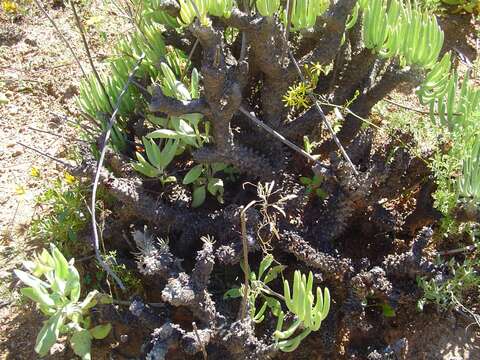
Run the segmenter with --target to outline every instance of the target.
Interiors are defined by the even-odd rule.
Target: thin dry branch
[[[39,154],[52,160],[57,162],[62,165],[66,168],[69,169],[73,169],[73,168],[72,164],[70,164],[51,155],[47,153],[33,147],[27,145],[20,142],[17,142],[17,144],[22,146]]]
[[[347,162],[356,176],[360,175],[358,172],[335,133],[332,126],[329,121],[326,117],[317,100],[313,94],[309,93],[308,96],[313,103],[317,111],[320,115],[322,120],[327,127],[332,137],[346,162]],[[307,82],[300,68],[298,63],[293,55],[291,49],[289,49],[289,55],[291,59],[295,66],[297,72],[302,82],[306,83]]]
[[[202,353],[204,360],[207,360],[208,356],[206,351],[205,346],[202,341],[198,332],[198,330],[197,326],[195,322],[192,322],[192,325],[197,341],[200,345],[202,352]]]
[[[96,200],[97,190],[99,182],[101,169],[104,161],[108,143],[111,133],[112,128],[116,120],[116,117],[121,104],[122,99],[127,90],[145,55],[142,52],[142,54],[132,70],[120,94],[117,99],[117,103],[109,121],[102,148],[97,166],[93,185],[91,203],[92,225],[94,237],[94,247],[97,260],[102,267],[115,281],[122,290],[125,290],[125,287],[120,279],[110,268],[107,263],[105,263],[101,256],[99,248],[99,237],[96,219]]]
[[[72,54],[84,77],[86,77],[86,73],[83,68],[75,52],[68,41],[63,34],[59,29],[56,24],[54,20],[53,20],[42,6],[38,0],[34,0],[37,6],[41,11],[48,19],[59,35],[65,44]]]

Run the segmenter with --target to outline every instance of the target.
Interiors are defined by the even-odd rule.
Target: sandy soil
[[[0,239],[0,359],[37,359],[33,349],[37,331],[41,326],[42,318],[30,305],[19,303],[13,290],[19,284],[11,283],[11,270],[19,266],[24,258],[32,253],[36,246],[25,235],[34,214],[41,215],[41,206],[36,206],[35,197],[45,190],[45,185],[58,176],[62,176],[64,169],[61,165],[20,145],[24,144],[66,161],[75,140],[71,122],[79,118],[75,101],[81,72],[71,54],[45,16],[37,9],[33,7],[24,14],[12,17],[0,11],[0,93],[6,96],[7,100],[0,108]],[[115,36],[115,27],[110,28],[98,24],[104,15],[100,3],[90,2],[88,6],[80,10],[83,18],[87,20],[92,51],[96,63],[101,62],[106,55],[110,37]],[[88,64],[71,10],[67,7],[54,7],[51,1],[43,2],[47,10],[79,56],[85,70],[89,70]],[[32,177],[30,170],[34,167],[40,170],[40,177]],[[95,8],[100,9],[94,18],[90,15]],[[59,358],[72,358],[63,353]]]

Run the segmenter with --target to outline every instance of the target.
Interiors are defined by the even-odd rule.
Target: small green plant
[[[153,139],[144,137],[142,140],[148,162],[140,152],[136,152],[136,155],[138,162],[131,165],[137,171],[145,176],[158,178],[162,184],[176,181],[176,177],[166,176],[166,169],[173,159],[177,151],[180,140],[170,139],[165,142],[162,149],[155,143]]]
[[[423,310],[425,303],[433,303],[443,310],[447,310],[463,304],[466,297],[469,291],[473,291],[478,294],[480,290],[480,276],[478,272],[479,262],[478,258],[473,257],[465,260],[459,264],[454,258],[447,263],[450,271],[450,276],[446,278],[435,278],[428,280],[421,278],[417,279],[418,285],[423,289],[424,294],[417,304],[419,309]]]
[[[320,198],[320,199],[324,199],[327,195],[327,193],[321,187],[321,186],[323,179],[320,175],[315,175],[311,178],[307,177],[302,177],[301,176],[300,181],[302,185],[306,186],[306,193],[307,195],[314,194]]]
[[[81,253],[80,242],[77,241],[78,233],[83,230],[89,219],[89,213],[86,204],[87,188],[77,179],[68,173],[64,173],[62,177],[57,178],[47,190],[36,198],[36,204],[47,211],[33,220],[29,229],[30,236],[43,242],[52,242],[59,246],[66,255],[70,256],[74,253]],[[32,170],[32,175],[37,172]]]
[[[313,273],[309,273],[308,278],[298,270],[295,271],[292,292],[288,281],[284,279],[284,295],[279,294],[272,290],[267,284],[276,279],[285,268],[282,264],[271,267],[274,261],[273,255],[268,254],[261,261],[258,274],[249,271],[249,286],[246,292],[243,285],[239,288],[233,288],[225,293],[224,298],[230,298],[243,297],[247,292],[247,299],[250,317],[257,324],[264,320],[267,308],[277,319],[276,331],[273,335],[277,348],[284,352],[292,352],[299,346],[302,340],[312,332],[319,330],[322,322],[327,316],[330,308],[330,294],[328,288],[324,289],[323,294],[320,287],[316,287],[316,302],[313,290]],[[278,299],[283,300],[288,310],[295,316],[295,321],[283,331],[285,316],[281,303]],[[259,299],[262,305],[258,308],[257,303]],[[297,336],[297,330],[302,330]]]
[[[48,354],[49,350],[57,341],[58,337],[62,334],[68,335],[70,343],[75,354],[86,360],[92,359],[90,352],[92,339],[104,339],[111,330],[111,324],[103,324],[92,327],[92,322],[89,315],[90,309],[99,302],[108,303],[110,299],[94,290],[88,293],[82,302],[80,301],[81,287],[79,274],[74,265],[74,258],[67,262],[63,254],[52,244],[50,253],[44,249],[40,254],[36,254],[33,260],[24,262],[24,266],[29,271],[14,270],[15,275],[28,287],[21,289],[21,293],[35,302],[43,314],[48,317],[36,338],[35,351],[42,357]]]
[[[121,279],[127,290],[128,294],[137,294],[135,295],[143,294],[143,288],[141,279],[138,277],[132,269],[127,267],[124,263],[120,263],[117,259],[118,257],[116,251],[110,251],[105,255],[103,256],[104,260],[118,276]],[[103,278],[107,276],[104,270],[101,266],[97,265],[98,267],[97,274],[97,278]]]
[[[284,315],[283,310],[278,317],[277,326],[274,336],[277,341],[277,345],[280,350],[286,352],[292,352],[297,348],[303,339],[313,331],[318,331],[323,320],[327,317],[330,307],[330,294],[328,288],[324,288],[323,295],[320,287],[316,287],[316,303],[313,291],[313,273],[309,272],[308,278],[297,269],[294,274],[294,280],[292,292],[290,290],[290,286],[287,280],[284,280],[284,298],[288,309],[296,316],[296,321],[285,330],[283,330]],[[292,337],[298,328],[304,330],[295,337]]]
[[[286,268],[282,265],[276,265],[271,267],[274,261],[273,255],[267,254],[262,260],[259,267],[258,274],[254,272],[249,272],[249,285],[247,298],[250,317],[258,324],[264,320],[267,307],[272,311],[273,315],[279,316],[281,311],[281,303],[271,295],[280,296],[269,288],[267,284],[276,279],[281,272]],[[229,290],[224,294],[224,298],[233,298],[242,297],[245,293],[245,288],[243,284],[240,288],[233,288]],[[259,309],[257,306],[258,299],[262,304]]]
[[[454,13],[455,12],[460,12],[464,11],[470,13],[476,12],[479,13],[480,11],[480,1],[478,0],[441,0],[443,3],[454,7],[455,9]]]
[[[331,68],[331,65],[324,66],[318,63],[313,63],[309,64],[304,64],[304,72],[306,76],[306,82],[299,82],[294,85],[290,86],[287,92],[283,97],[283,101],[287,107],[288,106],[300,110],[309,108],[311,104],[309,97],[313,92],[317,85],[319,78],[322,74],[328,74]]]
[[[207,191],[216,198],[219,203],[223,203],[224,184],[222,179],[215,177],[215,174],[226,169],[228,165],[221,163],[215,163],[211,165],[205,164],[200,164],[193,167],[185,176],[183,180],[183,185],[193,184],[193,196],[192,207],[197,207],[203,204],[206,198]]]

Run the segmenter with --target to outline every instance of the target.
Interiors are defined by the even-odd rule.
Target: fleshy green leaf
[[[34,287],[26,287],[28,288],[23,288],[20,290],[23,295],[26,296],[35,302],[39,304],[44,306],[51,307],[55,305],[55,304],[54,300],[50,297],[47,291],[42,287],[32,288]]]
[[[93,307],[97,304],[97,295],[100,293],[96,290],[92,290],[94,291],[89,292],[85,298],[79,305],[81,310],[84,311],[89,309]]]
[[[207,185],[207,189],[212,195],[216,195],[218,194],[223,195],[223,191],[224,187],[223,180],[218,178],[210,178]]]
[[[68,262],[60,251],[53,245],[51,245],[51,251],[55,264],[55,275],[61,279],[66,281],[68,279],[69,271],[69,267]]]
[[[48,288],[50,287],[49,284],[25,272],[21,270],[14,270],[15,275],[25,284],[28,286],[35,288],[41,287]]]
[[[167,129],[159,129],[152,132],[147,135],[147,138],[154,139],[158,138],[177,139],[181,138],[182,136],[183,135],[178,132],[173,130]]]
[[[262,259],[262,260],[259,267],[258,278],[259,279],[261,279],[265,271],[269,268],[273,261],[274,260],[273,255],[269,254]]]
[[[266,284],[277,278],[278,274],[282,272],[286,267],[287,266],[281,265],[277,265],[270,269],[265,277],[264,282]]]
[[[62,326],[64,318],[60,310],[46,322],[38,334],[36,340],[35,351],[42,357],[48,354],[50,348],[56,343],[59,333],[61,325]]]
[[[90,333],[93,338],[98,339],[104,339],[110,332],[112,327],[110,323],[106,324],[99,325],[89,330]]]
[[[240,288],[232,288],[225,292],[223,296],[223,299],[236,298],[240,297],[242,296]]]
[[[206,197],[206,188],[205,186],[201,186],[196,188],[195,188],[193,192],[193,196],[192,207],[197,207],[201,206],[204,202]]]
[[[186,185],[192,183],[198,179],[202,173],[203,169],[203,165],[201,164],[194,166],[185,176],[183,180],[183,184]]]
[[[395,317],[396,314],[394,309],[388,304],[382,304],[382,310],[383,316],[388,317]]]
[[[75,332],[70,339],[70,342],[75,354],[82,358],[82,360],[91,360],[91,344],[92,336],[88,330],[83,329]]]

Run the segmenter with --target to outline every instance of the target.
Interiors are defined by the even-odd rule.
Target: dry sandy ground
[[[26,232],[33,216],[41,214],[41,206],[35,206],[35,197],[45,190],[45,186],[58,176],[62,176],[64,170],[61,165],[20,145],[22,143],[64,160],[76,140],[70,122],[79,118],[75,103],[81,72],[71,54],[45,16],[33,6],[26,14],[13,18],[0,11],[0,93],[6,96],[7,102],[0,106],[0,336],[0,359],[37,359],[33,350],[36,334],[41,326],[42,317],[27,304],[19,304],[10,291],[17,284],[11,284],[11,270],[19,266],[22,260],[31,253],[35,247],[27,237]],[[85,70],[89,68],[71,10],[67,7],[54,7],[52,1],[43,1],[44,5],[79,56]],[[103,60],[106,49],[114,30],[91,22],[96,25],[89,27],[90,43],[96,62]],[[85,20],[91,18],[92,9],[101,7],[100,3],[91,2],[81,12]],[[40,177],[31,177],[32,166],[40,170]],[[104,39],[99,36],[105,27]],[[64,354],[56,358],[71,358]]]
[[[33,215],[39,211],[34,202],[35,196],[39,194],[51,180],[63,172],[62,166],[23,147],[19,142],[60,158],[66,157],[75,139],[66,119],[73,120],[78,118],[74,97],[78,94],[78,83],[81,73],[72,57],[46,18],[37,9],[31,9],[28,13],[13,20],[0,12],[0,90],[7,98],[7,103],[0,106],[0,290],[0,359],[37,359],[33,350],[36,334],[41,325],[42,317],[28,304],[20,302],[11,296],[11,291],[16,285],[11,283],[11,270],[19,265],[24,257],[29,255],[35,247],[27,237],[26,232]],[[474,348],[474,335],[465,333],[464,324],[452,324],[452,328],[445,330],[445,337],[431,339],[424,333],[426,354],[414,356],[419,359],[477,359],[478,352],[470,352]],[[51,2],[46,2],[45,6],[61,30],[78,53],[85,68],[88,67],[70,9],[60,7],[54,8]],[[107,52],[107,45],[114,34],[116,27],[111,25],[111,16],[108,24],[92,26],[89,30],[95,61],[99,63]],[[83,13],[85,19],[91,18],[92,11],[102,7],[93,1]],[[61,359],[71,359],[70,353],[61,351],[50,358]],[[30,175],[32,167],[40,169],[40,178],[35,178]],[[98,35],[104,30],[107,41]],[[94,359],[107,358],[99,355],[94,353]],[[39,128],[50,133],[38,132]],[[116,355],[109,358],[123,358]]]

